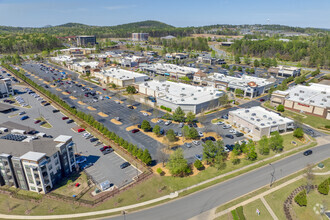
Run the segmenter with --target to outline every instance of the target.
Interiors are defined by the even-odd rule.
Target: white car
[[[142,114],[145,116],[149,116],[147,113],[143,112]]]
[[[199,145],[201,143],[199,141],[195,140],[191,142],[195,145]]]
[[[215,124],[219,125],[223,125],[225,123],[221,121],[220,121]]]
[[[167,126],[171,124],[173,122],[169,121],[166,121],[165,124]]]
[[[163,121],[164,120],[160,119],[156,122],[158,123],[162,123]]]
[[[116,100],[115,103],[120,104],[120,101]]]
[[[203,135],[204,137],[203,132],[199,131],[198,133],[200,137],[203,137]]]
[[[237,132],[233,129],[230,129],[229,132],[232,133]]]

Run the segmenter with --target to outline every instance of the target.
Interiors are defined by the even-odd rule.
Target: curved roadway
[[[229,180],[185,197],[154,207],[140,211],[135,212],[121,216],[109,217],[106,219],[116,219],[121,220],[125,218],[127,220],[151,220],[158,219],[156,220],[164,219],[168,220],[173,219],[180,220],[191,218],[234,199],[255,190],[268,184],[270,184],[271,174],[273,170],[272,166],[266,166]],[[302,153],[298,153],[289,157],[273,163],[275,170],[275,175],[276,179],[280,179],[304,168],[310,163],[316,163],[330,157],[330,144],[327,144],[312,148],[313,154],[306,157]]]

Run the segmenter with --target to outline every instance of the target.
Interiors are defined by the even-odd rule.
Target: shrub
[[[280,104],[280,105],[277,106],[277,111],[284,112],[284,106]]]
[[[302,128],[298,128],[294,130],[293,135],[295,137],[299,138],[299,139],[303,137],[304,136],[304,132]]]
[[[319,193],[323,194],[324,195],[328,195],[329,189],[329,182],[327,178],[326,180],[325,180],[320,184],[318,185],[318,189]]]
[[[325,128],[330,129],[330,125],[325,125]]]
[[[67,181],[67,185],[68,185],[72,184],[72,180],[71,179]]]
[[[162,105],[161,104],[160,108],[165,110],[169,112],[172,112],[172,109],[164,106]]]
[[[156,170],[159,175],[163,175],[164,173],[162,169],[161,168],[157,168],[157,170]]]
[[[307,206],[307,201],[306,190],[304,190],[302,191],[295,196],[294,201],[300,206]]]
[[[204,166],[200,160],[196,160],[194,163],[194,167],[195,166],[197,170],[201,170],[204,169]]]
[[[234,220],[239,220],[236,210],[232,210],[231,212],[233,219]]]
[[[246,219],[243,212],[243,206],[240,206],[236,208],[236,211],[239,219],[241,220],[245,220]]]
[[[232,160],[232,164],[234,165],[238,165],[240,163],[240,159],[238,158],[236,158]]]

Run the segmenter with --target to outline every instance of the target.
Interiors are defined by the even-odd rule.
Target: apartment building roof
[[[248,87],[260,87],[275,83],[273,82],[275,81],[271,78],[267,79],[256,77],[245,75],[244,74],[241,78],[230,76],[228,76],[224,74],[218,73],[214,73],[214,75],[209,77],[212,80],[214,80],[223,82],[228,83],[229,86]]]

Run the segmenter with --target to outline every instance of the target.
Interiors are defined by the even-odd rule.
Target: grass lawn
[[[279,219],[286,219],[284,212],[283,205],[283,204],[285,200],[290,194],[293,190],[302,185],[306,184],[306,179],[303,178],[289,185],[270,194],[264,197],[276,215]],[[308,204],[306,208],[301,208],[294,205],[293,206],[295,211],[298,216],[299,213],[299,217],[297,219],[303,220],[304,219],[308,220],[313,219],[318,219],[319,217],[314,214],[311,214],[313,211],[314,202],[319,201],[317,202],[322,203],[322,200],[326,199],[328,197],[327,201],[329,202],[330,200],[329,196],[324,196],[320,194],[318,192],[314,194],[311,193],[307,198],[307,202]],[[315,176],[315,178],[313,182],[313,184],[318,184],[320,183],[328,177],[324,176]],[[303,216],[303,213],[308,213],[314,217],[308,216]],[[309,201],[310,203],[312,205],[309,205]]]
[[[56,185],[54,190],[52,192],[59,194],[60,194],[71,197],[72,195],[76,195],[80,193],[81,191],[87,187],[88,187],[87,178],[86,174],[84,172],[80,172],[82,173],[72,175],[68,178],[63,179]],[[78,187],[76,187],[75,184],[78,183],[81,185]]]
[[[247,220],[251,219],[252,220],[258,220],[256,219],[265,220],[271,220],[273,219],[268,211],[260,199],[258,199],[244,206],[243,207],[243,211],[245,216]],[[260,215],[258,216],[256,212],[256,208],[257,209],[260,211]]]
[[[52,128],[52,125],[50,123],[49,124],[47,120],[42,117],[39,117],[34,120],[40,120],[41,122],[40,123],[44,121],[47,122],[39,127],[48,128]]]
[[[212,123],[216,123],[220,121],[223,121],[223,119],[215,118],[216,119],[212,119],[211,122]]]

